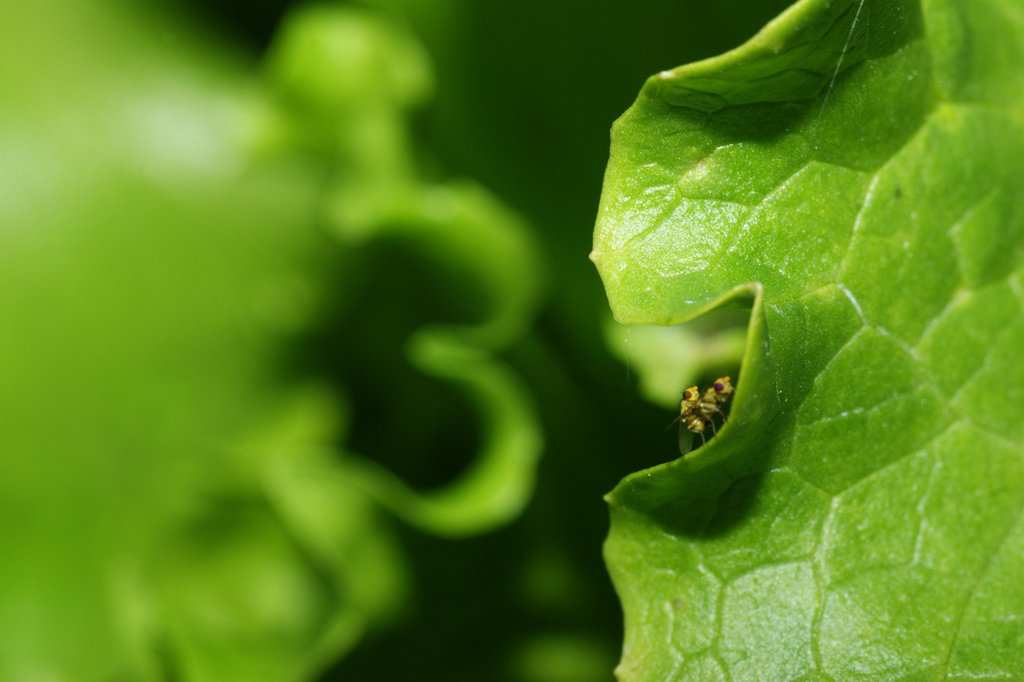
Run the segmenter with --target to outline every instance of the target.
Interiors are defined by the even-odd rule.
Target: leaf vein
[[[1014,514],[1014,519],[1008,526],[997,546],[991,552],[987,554],[981,567],[970,583],[967,593],[963,599],[953,623],[951,640],[943,664],[944,679],[948,679],[950,674],[949,666],[952,655],[959,637],[964,617],[972,601],[976,595],[982,580],[990,569],[992,565],[994,557],[1000,553],[1008,540],[1024,517],[1024,498],[1022,498]]]

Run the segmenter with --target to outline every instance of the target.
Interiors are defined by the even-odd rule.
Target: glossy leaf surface
[[[707,446],[677,460],[628,476],[609,496],[613,522],[605,554],[626,614],[626,638],[619,676],[626,680],[939,679],[1011,678],[1024,668],[1024,590],[1017,578],[1024,570],[1024,375],[1023,158],[1024,6],[1010,2],[807,2],[795,4],[748,43],[724,55],[649,78],[634,106],[616,123],[593,252],[617,320],[638,324],[675,324],[729,299],[752,302],[748,343],[729,424]]]

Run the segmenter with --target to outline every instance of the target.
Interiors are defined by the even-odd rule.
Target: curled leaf
[[[628,476],[609,496],[613,523],[605,554],[627,617],[620,679],[967,679],[1016,675],[1020,668],[1024,592],[1011,577],[1023,569],[1021,512],[1024,486],[1024,367],[1018,350],[1024,343],[1024,208],[1020,82],[1024,79],[1024,13],[1013,3],[898,2],[805,0],[797,3],[746,44],[727,54],[651,77],[632,108],[616,123],[593,254],[617,320],[639,324],[673,324],[693,317],[726,292],[745,289],[756,297],[733,416],[717,438],[682,459]]]

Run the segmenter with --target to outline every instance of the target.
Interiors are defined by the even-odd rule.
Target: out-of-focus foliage
[[[332,180],[324,199],[327,227],[346,246],[344,269],[363,256],[367,243],[382,242],[404,248],[430,265],[434,277],[442,279],[457,318],[413,329],[407,339],[400,334],[392,338],[404,343],[409,362],[424,373],[462,384],[484,417],[486,426],[480,455],[454,484],[427,495],[420,495],[382,468],[346,464],[349,473],[410,523],[441,534],[459,535],[486,530],[517,515],[530,493],[541,437],[525,390],[504,365],[491,357],[524,333],[537,297],[542,270],[538,253],[521,221],[487,192],[473,183],[427,183],[419,179],[406,129],[406,108],[421,99],[429,88],[429,66],[413,39],[368,11],[316,7],[288,19],[270,52],[266,69],[283,105],[283,143],[309,147],[325,155],[332,164]],[[350,327],[362,324],[360,316],[344,315],[347,300],[332,297],[325,315]],[[428,299],[423,288],[405,290],[409,305],[440,305],[442,301]],[[381,260],[383,279],[400,282],[399,264]],[[344,286],[333,294],[352,296]]]
[[[268,62],[271,86],[265,91],[233,61],[163,23],[173,39],[135,59],[128,27],[93,7],[65,25],[45,22],[37,10],[9,10],[5,27],[25,35],[3,62],[37,63],[41,70],[5,79],[16,105],[6,109],[3,315],[9,332],[2,349],[5,495],[3,610],[3,678],[103,679],[110,675],[139,678],[173,670],[196,680],[304,679],[356,641],[368,624],[392,611],[403,599],[406,569],[376,519],[372,499],[384,502],[411,522],[441,534],[485,531],[519,513],[531,488],[540,435],[521,382],[489,356],[524,331],[540,275],[523,225],[484,191],[469,184],[435,185],[418,181],[405,131],[405,109],[424,95],[430,70],[413,40],[366,12],[317,10],[288,23]],[[287,371],[289,347],[312,335],[314,309],[352,326],[362,322],[343,313],[357,281],[328,287],[329,267],[345,268],[365,242],[390,238],[439,264],[479,310],[480,323],[422,328],[409,341],[410,360],[423,371],[462,384],[484,419],[481,455],[450,486],[422,496],[385,469],[332,448],[346,441],[347,408],[325,378],[310,373],[308,388]],[[316,229],[320,213],[344,244],[336,250]],[[131,19],[153,31],[169,17],[142,15]],[[412,433],[414,445],[430,436]]]
[[[663,438],[664,413],[645,409],[601,344],[604,297],[584,258],[611,121],[643,73],[730,46],[777,9],[760,4],[717,34],[666,3],[628,4],[599,13],[580,3],[380,2],[371,9],[299,9],[283,20],[269,49],[234,30],[248,8],[222,2],[219,22],[203,23],[213,5],[19,0],[0,4],[0,626],[0,680],[305,680],[347,655],[333,674],[342,679],[591,679],[612,667],[619,643],[619,616],[597,550],[607,524],[599,495],[624,473],[671,455],[675,438]],[[491,530],[518,518],[512,526],[472,541],[439,539]],[[636,438],[645,444],[642,462],[630,454]],[[541,442],[549,446],[535,476]]]
[[[305,322],[318,276],[313,257],[318,240],[309,226],[320,171],[290,161],[250,166],[244,141],[253,124],[251,93],[242,63],[173,18],[132,8],[68,2],[2,4],[0,144],[0,250],[3,254],[0,293],[0,444],[3,494],[0,506],[0,678],[15,680],[158,679],[166,668],[192,679],[229,679],[236,655],[258,647],[261,667],[284,680],[313,663],[318,645],[334,650],[354,640],[369,614],[392,610],[405,582],[388,540],[376,532],[370,506],[356,495],[348,503],[359,522],[334,539],[373,571],[372,585],[356,603],[341,571],[316,567],[306,546],[261,486],[262,453],[242,447],[253,432],[280,418],[290,391],[279,374],[281,344]],[[289,447],[318,436],[323,423],[288,433]],[[223,671],[211,668],[214,647],[224,648]]]
[[[618,320],[646,324],[676,324],[737,296],[754,300],[748,345],[728,424],[710,444],[691,455],[626,477],[609,496],[613,522],[605,553],[627,616],[620,679],[779,680],[934,680],[1019,679],[1024,669],[1024,526],[1020,525],[1024,485],[1024,163],[1024,6],[1006,1],[803,0],[734,52],[651,76],[633,107],[617,122],[593,253]]]

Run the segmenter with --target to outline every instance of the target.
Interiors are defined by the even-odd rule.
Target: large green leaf
[[[649,78],[634,106],[616,123],[593,251],[616,318],[624,323],[675,324],[729,300],[752,303],[747,347],[729,422],[708,445],[674,461],[629,476],[608,496],[613,520],[605,554],[627,618],[622,679],[1018,679],[1024,669],[1024,433],[1024,241],[1024,108],[1024,5],[1009,1],[807,0],[797,3],[741,48]]]

